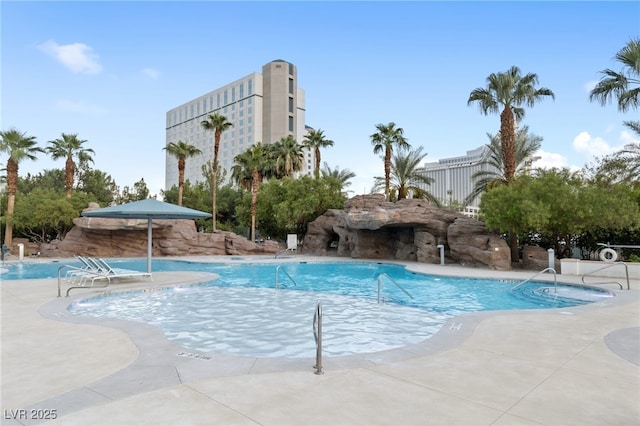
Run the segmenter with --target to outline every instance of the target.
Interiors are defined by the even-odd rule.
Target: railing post
[[[318,302],[315,313],[314,318],[314,334],[316,342],[316,363],[313,367],[316,369],[315,374],[318,375],[324,374],[322,364],[322,308],[320,302]]]

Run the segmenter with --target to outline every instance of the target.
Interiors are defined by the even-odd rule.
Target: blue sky
[[[65,2],[1,1],[1,130],[15,128],[36,137],[42,146],[64,133],[78,133],[95,152],[95,167],[110,174],[122,188],[144,178],[153,194],[164,188],[165,115],[168,110],[248,74],[261,71],[262,65],[279,58],[297,65],[299,85],[306,91],[306,124],[323,130],[336,145],[323,151],[321,158],[333,167],[348,168],[357,174],[350,188],[355,193],[369,192],[375,176],[383,175],[382,160],[372,152],[370,137],[378,123],[396,122],[413,147],[424,146],[427,162],[461,155],[488,142],[487,134],[499,130],[499,115],[482,115],[476,106],[467,106],[469,92],[485,85],[488,74],[505,71],[513,65],[539,76],[539,86],[554,90],[556,100],[546,99],[527,111],[523,123],[543,139],[539,165],[578,168],[634,140],[621,122],[637,118],[637,112],[622,114],[614,106],[588,102],[588,93],[606,68],[621,71],[613,57],[631,38],[640,36],[640,2],[454,2],[222,2],[212,1],[178,2],[151,1]],[[21,162],[20,175],[65,166],[63,161],[54,162],[42,155],[37,162]]]

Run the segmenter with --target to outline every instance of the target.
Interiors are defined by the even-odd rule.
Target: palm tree
[[[516,166],[516,152],[515,143],[516,121],[521,121],[525,114],[524,106],[533,107],[537,101],[546,96],[550,96],[555,99],[554,93],[548,88],[536,88],[538,81],[538,74],[530,73],[522,76],[519,67],[513,66],[505,73],[492,73],[487,78],[487,88],[476,88],[469,94],[468,105],[476,101],[483,114],[498,113],[502,107],[500,114],[500,132],[502,154],[504,165],[504,176],[507,182],[511,182],[515,176]]]
[[[315,165],[314,170],[315,178],[318,179],[320,174],[320,169],[321,157],[320,148],[324,148],[329,147],[334,145],[334,141],[325,138],[323,130],[318,129],[318,130],[313,129],[308,132],[303,141],[303,146],[310,149],[313,149],[315,154]]]
[[[423,189],[419,184],[426,185],[430,185],[433,179],[424,175],[420,171],[420,163],[428,154],[422,152],[423,147],[419,147],[418,149],[412,150],[408,148],[402,149],[392,155],[389,186],[397,192],[398,200],[407,198],[411,190],[417,198],[426,198],[438,205],[440,204],[433,195]],[[375,177],[375,181],[373,190],[376,191],[386,187],[387,183],[384,177]]]
[[[492,73],[487,78],[487,88],[476,88],[469,94],[468,105],[476,101],[481,111],[485,114],[500,112],[500,130],[501,148],[504,166],[504,179],[508,184],[514,179],[516,170],[516,152],[515,143],[516,121],[521,121],[526,113],[522,105],[533,107],[537,101],[547,96],[555,97],[554,93],[548,88],[536,88],[538,81],[538,75],[532,72],[522,76],[519,67],[512,66],[506,73]],[[511,231],[509,238],[512,260],[519,260],[519,255],[517,235]]]
[[[395,123],[391,122],[387,125],[381,124],[376,125],[377,132],[370,136],[373,147],[374,154],[378,154],[384,150],[385,192],[385,198],[389,201],[390,185],[391,161],[394,146],[400,149],[410,148],[410,145],[405,137],[403,135],[404,131],[401,127],[396,127]]]
[[[4,244],[10,248],[12,243],[13,223],[12,218],[15,206],[15,195],[17,191],[19,164],[23,159],[36,160],[36,153],[45,153],[43,149],[37,146],[37,142],[35,136],[27,136],[26,132],[22,133],[15,129],[0,132],[0,152],[8,154],[9,156],[6,169],[7,175],[7,192],[8,196]]]
[[[64,158],[66,159],[65,168],[65,185],[66,197],[70,199],[77,165],[73,158],[77,159],[79,164],[83,165],[89,162],[94,162],[90,154],[95,154],[94,150],[90,148],[84,148],[83,145],[88,140],[82,140],[78,138],[78,134],[68,134],[62,133],[60,138],[49,141],[49,146],[45,149],[51,156],[53,160]]]
[[[326,161],[325,163],[324,161],[322,171],[322,176],[327,178],[331,178],[335,179],[340,182],[341,186],[341,190],[346,187],[351,185],[350,179],[354,178],[357,175],[349,169],[341,169],[336,166],[333,170]]]
[[[609,69],[600,72],[605,75],[590,93],[590,101],[597,100],[604,106],[615,97],[617,98],[619,111],[626,112],[632,109],[636,109],[640,103],[640,38],[632,39],[615,55],[615,59],[622,64],[623,68],[620,73]],[[638,134],[640,134],[640,120],[635,121],[625,121],[624,124]]]
[[[255,231],[257,211],[257,200],[259,185],[262,181],[266,170],[269,166],[269,159],[267,155],[267,147],[259,142],[234,158],[235,165],[232,168],[232,179],[237,183],[251,190],[252,195],[251,206],[251,241],[255,241]]]
[[[209,130],[214,131],[214,152],[212,170],[213,170],[212,183],[212,191],[213,195],[212,206],[212,228],[215,233],[216,229],[216,206],[217,184],[218,160],[218,156],[221,134],[234,125],[226,119],[228,118],[217,113],[207,115],[207,120],[201,122],[201,124],[205,130]]]
[[[304,156],[302,150],[302,146],[290,135],[282,138],[272,146],[272,154],[275,158],[276,173],[282,177],[293,177],[294,173],[302,169]]]
[[[487,146],[491,154],[482,164],[488,167],[473,174],[472,178],[475,182],[472,192],[468,195],[464,201],[465,205],[471,204],[475,198],[486,191],[486,190],[498,185],[506,184],[505,169],[500,135],[495,135],[487,134],[490,142]],[[529,130],[528,126],[524,126],[517,130],[515,136],[516,160],[516,176],[527,173],[532,161],[534,158],[534,153],[540,149],[543,138],[533,133],[529,134]]]
[[[182,207],[182,202],[184,187],[184,178],[186,159],[201,154],[201,150],[194,146],[180,140],[176,143],[170,142],[166,147],[162,148],[169,154],[178,159],[178,170],[179,174],[178,179],[178,205]]]

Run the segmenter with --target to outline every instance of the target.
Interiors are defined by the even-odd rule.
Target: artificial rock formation
[[[511,268],[510,250],[506,242],[497,235],[488,232],[482,222],[465,217],[462,213],[435,208],[425,199],[409,199],[401,200],[396,203],[387,202],[382,194],[373,194],[353,197],[345,203],[345,210],[330,210],[309,224],[302,248],[306,254],[345,256],[355,258],[392,259],[416,261],[426,263],[440,263],[440,255],[438,245],[443,245],[445,256],[448,260],[468,265],[485,265],[494,269],[506,270]]]
[[[147,220],[94,218],[81,217],[74,219],[74,226],[66,235],[65,240],[40,245],[40,255],[47,257],[71,257],[75,255],[82,255],[100,257],[141,257],[147,254]],[[279,246],[276,241],[269,240],[259,244],[230,232],[203,233],[197,232],[194,220],[177,219],[179,220],[152,220],[153,236],[153,256],[228,255],[273,254],[278,252]],[[90,209],[98,208],[98,205],[91,205]]]

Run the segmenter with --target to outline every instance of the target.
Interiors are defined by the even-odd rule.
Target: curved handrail
[[[412,295],[398,283],[394,280],[386,273],[385,274],[384,272],[379,274],[377,278],[378,288],[378,303],[380,303],[381,297],[381,282],[383,277],[385,277],[394,284],[408,296],[412,299],[414,299]]]
[[[605,266],[601,268],[591,271],[587,274],[583,274],[581,278],[583,284],[591,285],[612,284],[618,284],[621,290],[623,289],[623,285],[616,281],[605,282],[591,283],[585,283],[585,277],[592,274],[614,266],[623,265],[625,268],[626,279],[627,285],[627,290],[630,290],[630,284],[628,266],[625,262],[616,262],[616,263],[612,263]]]
[[[552,271],[554,275],[554,279],[555,291],[557,294],[557,279],[556,270],[553,268],[549,267],[535,274],[531,277],[521,282],[513,287],[512,287],[510,291],[512,291],[530,281],[539,275],[548,271]]]
[[[293,277],[288,273],[286,269],[284,269],[283,265],[277,265],[275,275],[275,288],[277,291],[280,287],[278,279],[279,274],[278,273],[280,269],[281,267],[283,271],[295,286],[297,286],[297,284]]]
[[[318,302],[316,308],[313,320],[313,329],[314,337],[316,345],[316,364],[312,367],[316,369],[315,374],[323,374],[322,367],[322,307],[320,302]]]
[[[101,272],[97,271],[93,271],[82,268],[77,267],[70,265],[63,265],[58,268],[57,279],[58,277],[58,292],[57,297],[61,297],[61,272],[64,268],[68,268],[88,275],[93,275],[94,277],[92,281],[92,287],[107,287],[110,283],[110,277]],[[108,282],[104,285],[94,286],[93,281],[99,278],[106,278]],[[83,285],[78,286],[72,286],[68,288],[66,293],[66,297],[68,297],[71,290],[74,289],[87,287]]]

